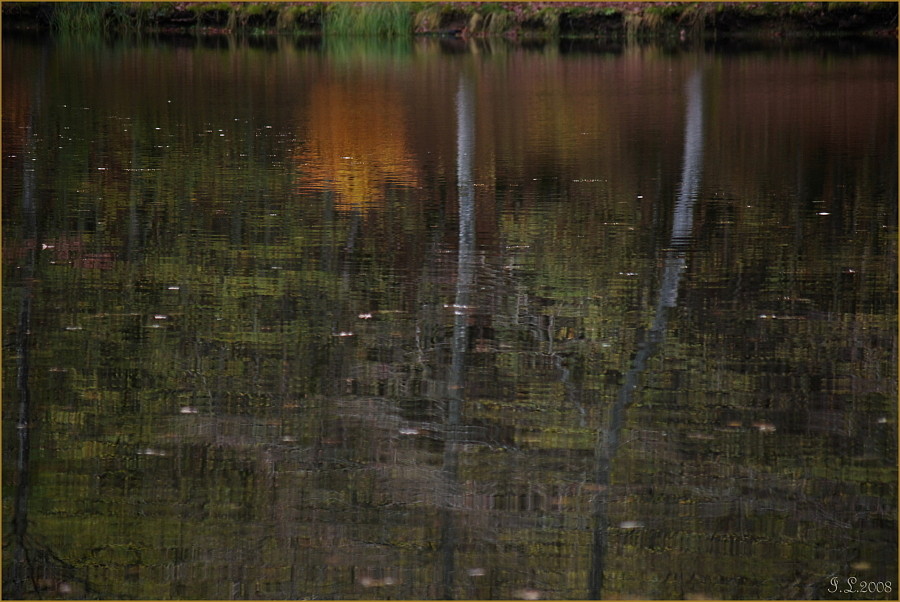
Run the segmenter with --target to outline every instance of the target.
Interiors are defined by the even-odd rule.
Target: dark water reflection
[[[3,42],[4,592],[8,597],[197,598],[809,598],[890,599],[897,594],[896,351],[897,64],[895,51],[667,52],[652,48],[456,47],[447,42],[236,45],[230,42],[97,45],[61,40],[48,43],[7,38]],[[872,584],[872,594],[844,593],[849,577]]]

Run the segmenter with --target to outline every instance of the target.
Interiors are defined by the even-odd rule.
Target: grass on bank
[[[803,2],[741,3],[655,2],[641,3],[457,2],[75,2],[55,3],[3,2],[4,24],[29,21],[39,28],[48,26],[56,32],[85,35],[171,30],[202,32],[215,29],[238,33],[307,33],[343,36],[394,38],[422,34],[461,32],[470,36],[506,36],[573,37],[621,36],[629,38],[708,33],[721,31],[744,32],[750,30],[800,32],[838,32],[868,31],[897,34],[897,4],[886,2]]]
[[[408,36],[413,33],[413,13],[408,3],[386,3],[348,3],[330,3],[325,10],[322,25],[323,35],[340,35],[390,37]]]
[[[115,3],[97,2],[75,2],[53,6],[48,15],[50,27],[56,32],[70,34],[82,33],[95,35],[113,30],[117,20],[116,16],[111,14],[115,10]]]

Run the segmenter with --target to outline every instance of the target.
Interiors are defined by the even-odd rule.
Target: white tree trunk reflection
[[[462,431],[461,418],[465,377],[465,361],[468,345],[468,316],[475,271],[475,218],[473,168],[475,137],[474,99],[471,84],[465,75],[461,75],[456,100],[457,128],[457,176],[459,223],[456,293],[454,303],[454,321],[451,368],[448,383],[443,469],[449,485],[448,492],[451,496],[457,487],[458,459]],[[441,542],[443,557],[443,596],[447,599],[454,599],[456,534],[454,511],[447,499],[443,511]]]
[[[609,526],[608,507],[611,466],[619,445],[619,436],[624,424],[625,411],[633,399],[641,375],[646,368],[647,362],[663,340],[667,325],[668,309],[676,305],[681,274],[686,266],[685,253],[690,246],[695,202],[698,193],[703,159],[703,128],[702,71],[698,68],[691,76],[686,85],[686,111],[683,160],[680,186],[674,210],[671,234],[665,255],[659,295],[652,325],[642,341],[638,341],[637,350],[615,401],[610,409],[606,427],[599,430],[595,452],[595,466],[596,482],[600,489],[594,501],[592,556],[588,588],[589,599],[600,599],[603,588],[603,573]]]
[[[450,417],[456,425],[459,420],[459,410],[460,392],[463,385],[465,356],[467,348],[467,320],[474,275],[475,235],[475,217],[473,171],[472,163],[474,152],[475,135],[474,116],[474,102],[470,83],[463,75],[460,80],[456,103],[457,113],[457,156],[458,160],[457,177],[459,217],[458,256],[454,310],[455,316],[453,336],[453,348],[449,397],[457,403],[452,403]]]

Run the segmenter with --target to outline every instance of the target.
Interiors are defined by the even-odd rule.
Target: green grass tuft
[[[91,34],[95,35],[105,32],[108,26],[105,16],[107,8],[106,3],[96,2],[73,2],[54,5],[50,18],[50,25],[56,32],[68,34]]]
[[[413,32],[413,15],[408,5],[404,3],[335,3],[327,6],[322,25],[324,35],[372,36],[389,37],[410,36]]]

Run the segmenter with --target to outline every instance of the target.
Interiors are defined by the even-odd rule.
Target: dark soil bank
[[[435,2],[397,3],[233,2],[125,2],[75,3],[3,2],[2,11],[4,29],[39,29],[88,33],[139,32],[290,34],[422,35],[536,37],[626,37],[763,35],[770,36],[865,36],[896,37],[898,8],[897,2],[726,2],[722,3],[690,2],[521,2],[517,3]]]

